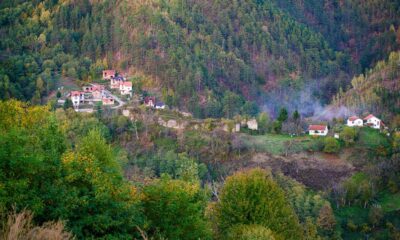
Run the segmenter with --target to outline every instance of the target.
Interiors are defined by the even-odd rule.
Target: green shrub
[[[326,153],[335,153],[339,152],[340,148],[340,146],[339,141],[332,137],[326,137],[324,140],[324,147],[323,151]]]

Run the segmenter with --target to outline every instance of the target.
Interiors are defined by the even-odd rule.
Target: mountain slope
[[[381,0],[379,1],[371,0],[281,0],[275,2],[279,7],[290,14],[294,18],[310,27],[316,31],[321,33],[334,49],[343,51],[351,55],[354,62],[360,69],[371,68],[381,59],[386,59],[391,51],[399,50],[400,44],[400,2],[395,0]]]
[[[381,61],[377,63],[375,67],[366,72],[366,74],[362,74],[352,79],[352,88],[345,92],[341,91],[334,98],[333,103],[338,106],[346,106],[352,111],[360,113],[367,112],[372,112],[375,114],[383,115],[387,120],[400,113],[400,52],[392,52],[387,61]]]
[[[146,86],[153,87],[163,95],[164,100],[170,105],[194,112],[200,117],[221,117],[224,113],[224,99],[235,98],[234,114],[250,112],[255,100],[261,105],[265,95],[289,98],[288,102],[296,101],[304,88],[318,89],[311,93],[312,101],[328,103],[341,86],[346,86],[358,66],[351,61],[351,55],[337,50],[343,50],[332,42],[335,37],[316,27],[312,22],[304,21],[296,14],[283,5],[272,1],[236,0],[207,0],[203,1],[187,0],[150,0],[144,1],[110,0],[100,1],[78,0],[13,1],[8,0],[0,2],[0,31],[6,38],[0,45],[0,56],[2,60],[0,67],[0,98],[16,98],[40,103],[62,79],[67,78],[90,82],[99,77],[102,69],[113,68],[130,75],[145,76]]]

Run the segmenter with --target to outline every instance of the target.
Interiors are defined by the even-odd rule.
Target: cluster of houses
[[[378,118],[372,114],[369,114],[369,115],[362,119],[360,117],[356,116],[352,116],[347,119],[347,126],[352,127],[361,127],[365,126],[370,127],[376,129],[380,129],[385,128],[385,126],[381,119]],[[327,135],[329,131],[327,125],[310,125],[308,131],[309,131],[309,135],[320,136],[325,136]]]
[[[93,102],[102,102],[103,105],[114,105],[115,101],[113,97],[106,94],[105,87],[99,84],[91,84],[83,87],[82,91],[71,91],[69,96],[70,96],[72,102],[74,107],[77,108],[81,105],[86,103],[93,104]],[[121,95],[131,95],[132,91],[132,82],[126,80],[126,78],[117,75],[115,70],[103,70],[103,80],[110,80],[110,88],[119,90]]]
[[[155,97],[153,96],[148,96],[144,98],[144,102],[143,100],[145,106],[148,107],[158,109],[165,109],[165,104],[163,102],[159,101],[157,102]]]
[[[113,89],[117,89],[119,90],[121,95],[131,95],[132,91],[132,82],[128,81],[122,76],[117,75],[115,70],[104,70],[103,73],[103,79],[106,80],[110,80],[110,88]]]
[[[102,102],[104,106],[105,105],[114,105],[114,99],[106,95],[104,86],[97,84],[91,84],[93,85],[83,87],[82,91],[72,91],[70,92],[70,96],[72,103],[75,108],[79,107],[81,104],[97,102]]]

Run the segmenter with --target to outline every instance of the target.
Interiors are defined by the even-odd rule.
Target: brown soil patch
[[[346,161],[347,153],[341,154],[340,156],[336,155],[321,153],[300,153],[291,155],[287,157],[270,155],[265,153],[255,153],[249,161],[245,162],[241,167],[248,168],[256,167],[269,168],[273,171],[279,171],[314,189],[321,190],[328,189],[334,184],[351,175],[355,169],[350,163]]]

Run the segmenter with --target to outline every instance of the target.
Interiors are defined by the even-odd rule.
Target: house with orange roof
[[[116,71],[114,70],[103,70],[103,79],[105,80],[109,80],[115,77],[116,75]]]
[[[109,106],[110,105],[114,105],[114,98],[110,97],[103,97],[102,100],[103,105]]]
[[[326,136],[328,133],[328,127],[325,125],[310,125],[308,131],[309,131],[309,135],[316,136]]]

